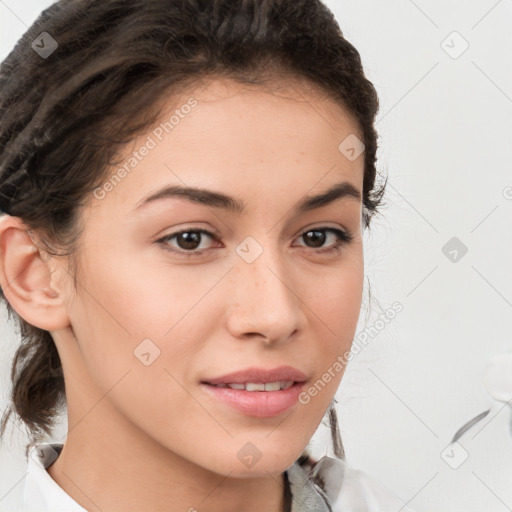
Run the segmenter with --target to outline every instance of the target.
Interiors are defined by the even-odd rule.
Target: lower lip
[[[303,381],[302,383],[295,383],[288,389],[276,391],[251,391],[232,389],[228,387],[218,387],[202,383],[200,387],[212,396],[248,416],[263,418],[273,417],[283,413],[297,403],[298,397],[304,385]]]

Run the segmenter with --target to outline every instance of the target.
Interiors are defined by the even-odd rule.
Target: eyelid
[[[190,227],[184,228],[159,237],[155,242],[164,242],[167,240],[175,238],[181,234],[191,232],[200,233],[209,237],[216,241],[220,241],[220,235],[213,229],[210,230],[202,228]],[[192,253],[192,251],[181,251],[177,250],[174,252],[185,253]],[[208,249],[204,249],[202,250],[196,250],[196,252],[203,252]]]

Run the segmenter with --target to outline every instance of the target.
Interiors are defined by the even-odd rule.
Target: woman
[[[360,311],[364,269],[362,232],[377,209],[384,190],[375,186],[377,135],[373,125],[379,102],[374,87],[365,77],[358,52],[343,36],[331,12],[318,0],[91,0],[61,0],[42,13],[2,65],[0,137],[1,258],[0,285],[10,313],[19,323],[22,342],[13,362],[12,404],[3,419],[2,432],[11,413],[18,415],[32,434],[23,510],[279,511],[329,510],[406,510],[403,504],[346,464],[332,404],[345,367]],[[325,414],[329,414],[336,458],[311,459],[306,447]],[[42,443],[63,406],[67,405],[68,433],[63,443]]]

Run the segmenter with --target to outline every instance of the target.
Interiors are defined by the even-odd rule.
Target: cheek
[[[177,368],[186,373],[188,361],[192,361],[208,333],[209,322],[216,317],[215,294],[207,294],[219,279],[218,272],[199,271],[199,267],[173,267],[163,264],[149,265],[134,258],[106,255],[96,266],[90,263],[84,270],[78,296],[70,314],[73,328],[80,345],[81,355],[89,373],[102,390],[107,391],[130,369],[130,380],[136,372],[144,371],[139,380],[149,385],[147,391],[151,391],[150,385],[169,385],[170,376],[164,370],[172,371]],[[163,382],[154,382],[162,378]]]
[[[354,338],[360,313],[364,273],[363,265],[361,260],[355,259],[350,263],[346,262],[322,280],[314,293],[308,293],[306,302],[311,311],[309,316],[313,331],[319,347],[315,352],[316,361],[315,370],[315,378],[309,387],[304,390],[305,395],[302,404],[308,404],[317,411],[325,411],[337,390],[345,370],[349,352]]]
[[[312,311],[312,319],[316,318],[315,325],[326,330],[326,335],[324,339],[326,346],[334,350],[338,350],[351,343],[357,326],[361,306],[364,274],[362,261],[356,258],[341,264],[330,272],[323,273],[322,279],[315,280],[315,287],[309,286],[308,290],[302,295],[307,298],[305,302]]]
[[[98,328],[94,330],[96,335],[108,331],[113,332],[117,331],[134,340],[150,337],[160,338],[174,328],[177,324],[194,306],[208,290],[211,285],[212,278],[205,273],[204,278],[197,270],[188,269],[184,266],[172,266],[127,255],[106,254],[99,267],[91,264],[84,274],[87,278],[80,290],[81,314],[95,319],[95,324]]]
[[[146,275],[134,274],[132,279],[123,279],[125,270],[118,268],[116,272],[94,273],[94,279],[89,279],[72,310],[71,320],[80,348],[81,359],[76,366],[82,365],[97,389],[98,397],[92,403],[105,396],[120,414],[145,431],[155,430],[155,436],[162,435],[169,442],[175,437],[176,443],[183,434],[178,432],[172,413],[178,410],[187,417],[197,416],[204,413],[190,397],[189,391],[185,387],[184,376],[193,371],[190,366],[188,356],[193,360],[194,342],[194,328],[186,314],[188,300],[183,301],[178,290],[171,288],[173,294],[164,292],[165,287],[161,280],[154,281],[154,286],[150,286]]]

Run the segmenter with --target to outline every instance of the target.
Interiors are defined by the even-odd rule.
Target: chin
[[[280,475],[294,463],[302,453],[305,447],[299,442],[295,447],[283,441],[274,443],[259,443],[260,449],[257,442],[246,441],[242,445],[237,451],[234,459],[231,453],[214,457],[219,462],[214,469],[215,472],[228,476],[236,478],[250,478],[267,477],[270,475]]]

